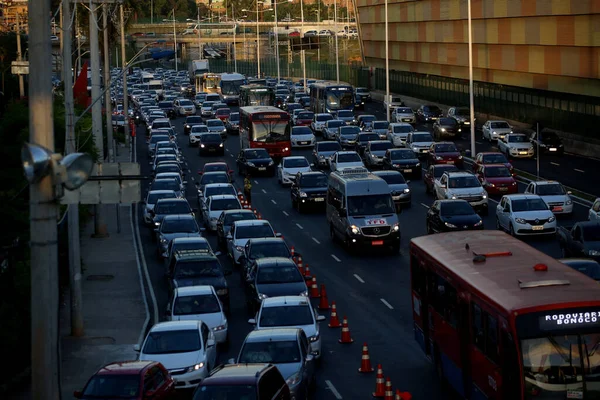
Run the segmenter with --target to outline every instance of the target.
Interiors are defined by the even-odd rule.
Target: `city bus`
[[[270,106],[274,105],[275,97],[273,89],[265,85],[255,84],[248,84],[240,87],[239,105],[240,107],[249,106]]]
[[[312,111],[316,113],[327,113],[340,110],[354,110],[354,91],[352,85],[345,83],[340,83],[327,81],[323,82],[314,83],[310,86],[309,95],[310,93]]]
[[[290,122],[290,115],[286,112],[272,106],[248,106],[239,108],[240,113],[239,134],[241,148],[265,148],[273,159],[278,159],[291,155]]]
[[[499,231],[462,231],[424,236],[412,239],[410,245],[411,290],[415,339],[428,357],[432,360],[441,379],[464,398],[477,399],[543,400],[548,399],[600,399],[600,286],[594,280],[519,240]]]
[[[238,104],[239,100],[240,88],[243,84],[244,86],[247,82],[246,78],[244,75],[237,73],[222,73],[220,83],[221,93],[224,103],[228,104]]]
[[[214,93],[221,94],[220,80],[221,82],[221,74],[213,73],[204,73],[198,77],[199,81],[196,87],[200,87],[202,92],[210,93]]]

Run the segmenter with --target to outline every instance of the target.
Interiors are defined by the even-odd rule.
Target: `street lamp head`
[[[21,153],[21,158],[25,176],[29,183],[36,183],[49,173],[51,169],[52,159],[52,152],[44,147],[26,143],[23,147]]]
[[[83,153],[71,153],[62,159],[60,163],[61,169],[60,167],[61,180],[66,189],[71,190],[75,190],[82,186],[88,179],[92,171],[94,163],[92,158],[89,154]]]

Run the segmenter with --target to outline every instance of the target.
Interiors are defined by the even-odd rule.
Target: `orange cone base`
[[[355,341],[351,338],[349,339],[345,339],[347,340],[342,341],[342,339],[338,339],[338,342],[342,344],[350,344],[354,342]]]
[[[372,368],[368,370],[364,370],[361,368],[359,368],[358,371],[360,373],[369,373],[374,372],[374,369]]]
[[[332,323],[328,324],[329,329],[330,328],[338,328],[342,326],[342,325],[338,320],[337,324],[330,324]]]

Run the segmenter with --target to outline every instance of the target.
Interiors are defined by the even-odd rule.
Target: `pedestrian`
[[[247,174],[244,180],[244,194],[249,204],[253,203],[252,202],[252,184],[249,173]]]

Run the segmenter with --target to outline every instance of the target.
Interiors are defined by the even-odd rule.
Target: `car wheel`
[[[509,226],[509,234],[514,237],[516,237],[516,234],[513,227],[512,223],[510,223]]]

